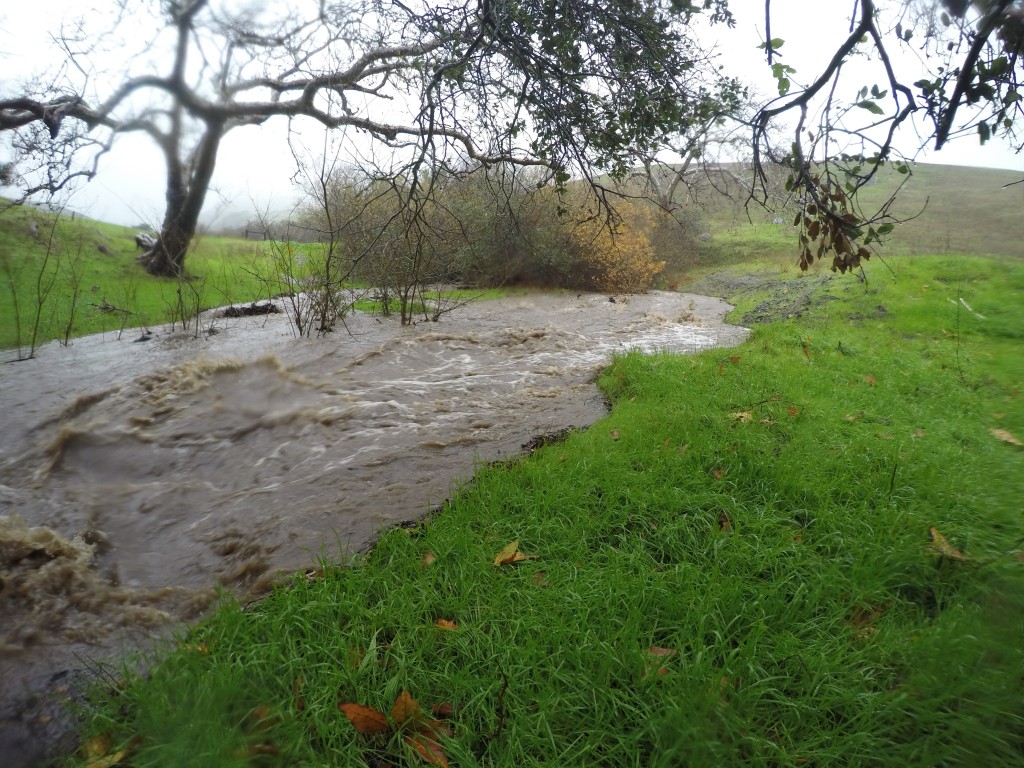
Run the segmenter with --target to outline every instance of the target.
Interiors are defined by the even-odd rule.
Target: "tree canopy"
[[[909,170],[896,145],[898,133],[914,118],[923,117],[916,126],[924,140],[938,150],[954,137],[975,133],[982,144],[997,136],[1011,142],[1019,153],[1024,143],[1020,131],[1024,110],[1020,83],[1024,68],[1024,2],[1017,0],[901,0],[887,3],[857,0],[847,35],[824,68],[803,88],[794,87],[793,71],[778,54],[783,44],[802,45],[804,40],[786,41],[771,37],[771,1],[767,0],[765,14],[766,40],[761,44],[778,86],[778,97],[760,109],[753,123],[752,144],[755,170],[766,183],[766,168],[773,163],[789,167],[787,188],[800,199],[802,210],[793,223],[799,228],[800,264],[805,269],[816,259],[831,254],[833,268],[845,273],[870,256],[870,247],[896,226],[887,205],[868,215],[856,209],[856,193],[889,161],[904,175]],[[873,59],[882,76],[875,82],[857,83],[844,76],[844,67],[857,56]],[[797,116],[790,140],[780,152],[770,126],[787,113]],[[915,66],[897,63],[896,53],[913,52]]]
[[[119,77],[97,72],[90,38],[64,32],[59,39],[71,68],[34,91],[0,101],[0,130],[15,131],[17,147],[45,168],[43,187],[57,189],[77,174],[94,175],[96,165],[73,171],[65,159],[92,144],[96,158],[123,133],[148,133],[166,158],[167,208],[158,243],[144,255],[149,271],[162,275],[179,275],[214,169],[221,140],[232,129],[278,117],[311,119],[327,127],[358,132],[407,161],[397,172],[418,182],[444,169],[506,162],[548,166],[559,183],[594,170],[623,172],[639,154],[651,152],[674,133],[736,102],[739,84],[710,70],[690,27],[695,15],[707,13],[713,21],[729,23],[725,0],[696,4],[650,0],[523,0],[457,0],[452,3],[306,0],[300,3],[239,6],[226,0],[163,0],[140,9],[123,2],[119,23],[146,12],[156,25],[146,46]]]

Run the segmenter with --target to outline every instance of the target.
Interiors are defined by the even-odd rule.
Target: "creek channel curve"
[[[401,327],[396,319],[352,313],[338,331],[324,338],[295,340],[286,314],[229,319],[202,318],[200,334],[162,329],[142,344],[137,330],[75,339],[68,348],[47,344],[34,359],[0,366],[0,766],[34,765],[73,744],[63,704],[80,689],[81,669],[141,647],[210,611],[220,587],[244,601],[267,590],[283,574],[316,566],[319,557],[340,558],[367,545],[382,528],[425,515],[471,478],[476,464],[514,457],[532,437],[592,424],[607,413],[593,380],[615,353],[629,350],[683,352],[739,344],[748,331],[723,322],[730,306],[719,299],[680,293],[652,292],[633,296],[563,293],[534,293],[467,304],[435,322]]]

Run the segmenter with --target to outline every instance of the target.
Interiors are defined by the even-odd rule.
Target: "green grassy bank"
[[[279,277],[261,243],[234,238],[203,235],[196,239],[188,259],[188,280],[149,277],[138,264],[134,236],[139,230],[64,214],[56,216],[25,207],[5,210],[0,218],[0,347],[26,350],[55,339],[65,340],[83,335],[174,323],[187,324],[198,312],[217,306],[252,301],[282,290]]]
[[[867,289],[853,277],[822,284],[800,317],[756,328],[744,346],[690,357],[630,354],[616,360],[599,381],[614,405],[606,420],[514,463],[484,468],[431,522],[387,532],[370,552],[294,581],[251,607],[227,605],[168,651],[145,677],[130,676],[88,710],[77,765],[186,766],[371,766],[386,765],[589,766],[1024,765],[1024,519],[1021,515],[1024,421],[1020,390],[1024,374],[1024,266],[980,260],[919,258],[894,262],[895,276],[874,267]]]

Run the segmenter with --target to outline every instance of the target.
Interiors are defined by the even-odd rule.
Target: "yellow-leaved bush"
[[[601,292],[642,293],[650,288],[656,275],[664,268],[666,262],[656,260],[654,250],[645,232],[650,226],[648,212],[634,205],[623,204],[616,207],[620,220],[615,228],[609,228],[606,221],[598,217],[579,224],[573,231],[571,239],[577,273],[582,276],[587,288]]]

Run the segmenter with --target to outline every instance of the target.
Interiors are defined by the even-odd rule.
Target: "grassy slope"
[[[874,269],[868,293],[855,279],[836,280],[802,318],[759,327],[743,346],[692,357],[628,355],[616,361],[600,382],[615,404],[606,420],[517,464],[485,468],[431,523],[386,533],[371,552],[313,578],[302,577],[248,610],[228,605],[152,669],[148,679],[132,678],[88,717],[95,753],[126,747],[130,765],[367,765],[378,755],[398,764],[423,764],[396,735],[359,736],[336,705],[354,701],[386,712],[404,689],[426,706],[447,702],[455,705],[443,751],[459,766],[893,765],[1024,765],[1024,561],[1020,503],[1024,450],[998,438],[990,427],[1023,436],[1024,266],[981,260],[922,258],[898,260],[895,277]],[[501,567],[491,565],[497,551],[515,538],[536,559]],[[934,527],[971,562],[940,555],[928,532]],[[455,631],[435,627],[437,618],[457,623]]]
[[[915,163],[909,179],[889,169],[881,171],[878,181],[868,186],[861,194],[861,207],[866,214],[873,213],[905,182],[890,213],[903,221],[881,249],[881,255],[962,254],[981,255],[1018,260],[1024,257],[1024,184],[1019,184],[1023,174],[1013,171]],[[719,265],[725,262],[745,262],[753,258],[780,256],[796,264],[796,238],[792,226],[792,212],[782,225],[770,224],[772,216],[754,206],[748,210],[707,193],[705,197],[712,240],[704,245],[698,261],[704,265]]]
[[[40,317],[36,344],[63,337],[70,321],[72,336],[160,324],[190,317],[195,310],[266,297],[268,288],[245,270],[258,269],[272,275],[256,244],[239,239],[207,236],[197,239],[187,263],[189,281],[148,277],[136,262],[135,230],[87,219],[62,217],[58,220],[31,208],[15,208],[0,214],[0,349],[17,346],[19,334],[23,348],[30,344],[35,317]],[[41,232],[38,239],[31,238],[28,227],[35,219]],[[74,281],[79,285],[77,301],[72,299]],[[45,288],[52,281],[54,289],[47,295]]]

